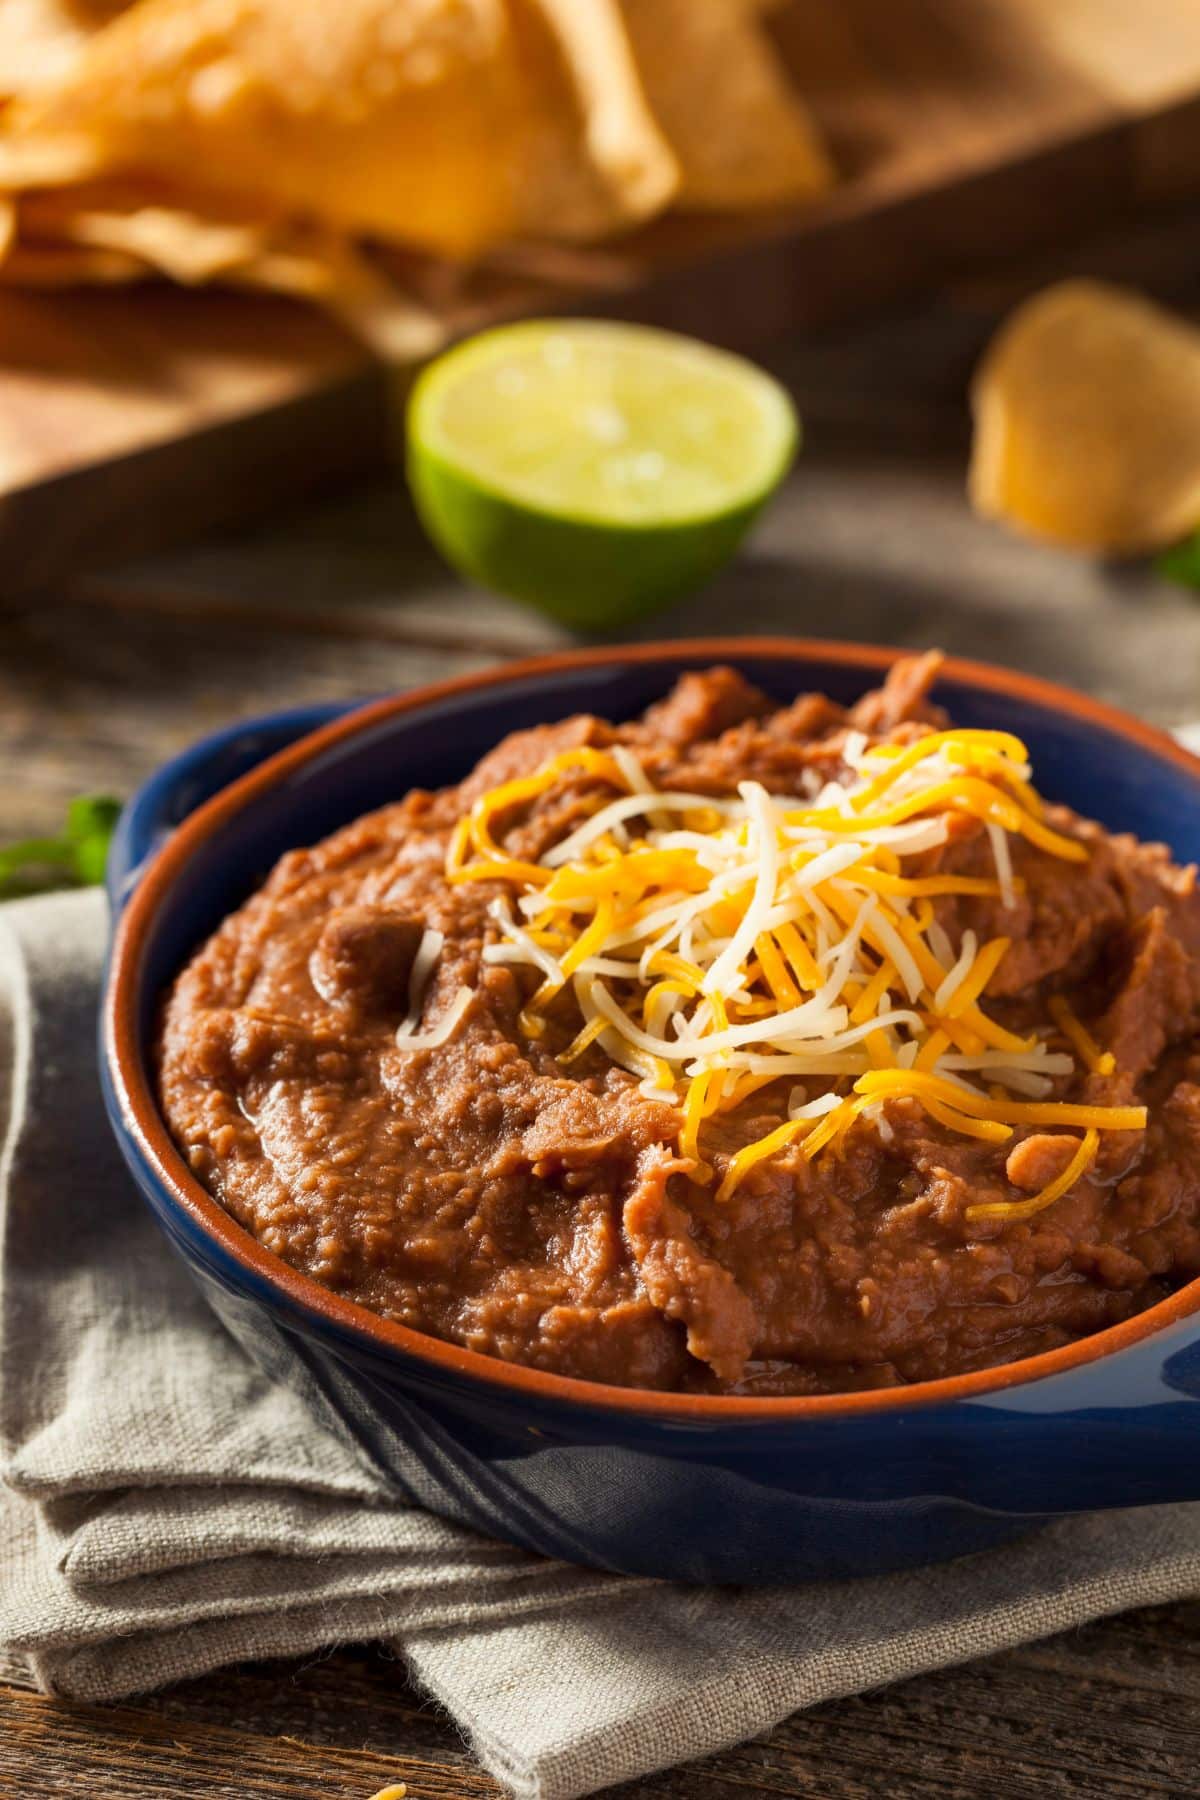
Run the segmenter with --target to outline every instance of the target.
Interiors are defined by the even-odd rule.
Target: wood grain
[[[1200,1792],[1200,1603],[1131,1613],[1038,1645],[797,1714],[768,1737],[609,1791],[620,1800],[744,1800],[748,1794],[800,1800],[1058,1800],[1195,1800]],[[121,1707],[82,1708],[37,1697],[13,1683],[0,1686],[0,1794],[26,1792],[18,1784],[39,1768],[37,1794],[76,1796],[82,1783],[97,1800],[146,1800],[178,1792],[237,1800],[260,1794],[300,1800],[366,1800],[385,1781],[405,1781],[413,1800],[489,1800],[503,1790],[473,1766],[449,1721],[412,1689],[398,1664],[378,1651],[352,1650],[309,1664],[267,1663],[235,1670]]]
[[[334,480],[352,477],[386,459],[389,427],[386,388],[355,346],[322,317],[290,302],[144,287],[136,291],[56,294],[0,293],[0,547],[6,570],[0,589],[30,588],[101,553],[131,555],[189,532],[236,522]]]
[[[399,274],[453,335],[495,319],[571,306],[648,318],[740,345],[879,305],[881,299],[979,267],[1200,185],[1200,14],[1175,0],[1054,0],[888,0],[792,0],[773,16],[773,30],[796,83],[828,134],[843,180],[824,203],[803,212],[741,217],[674,216],[597,251],[515,251],[474,272],[398,258]],[[0,589],[31,588],[102,554],[126,555],[249,515],[385,458],[390,384],[335,324],[301,306],[262,297],[147,290],[91,293],[0,293]]]

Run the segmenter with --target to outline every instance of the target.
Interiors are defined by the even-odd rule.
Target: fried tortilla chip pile
[[[970,493],[977,510],[1052,542],[1105,555],[1132,555],[1167,547],[1200,525],[1200,331],[1133,293],[1102,283],[1075,279],[1055,285],[1023,304],[1001,330],[985,355],[974,384],[975,435],[970,475]]]
[[[672,208],[709,210],[784,205],[819,195],[832,179],[824,150],[762,26],[763,0],[132,0],[0,0],[0,280],[28,283],[123,282],[158,274],[183,283],[218,281],[312,295],[350,316],[370,335],[374,324],[402,318],[396,349],[421,349],[419,308],[403,311],[365,246],[384,245],[469,263],[511,244],[590,244]]]

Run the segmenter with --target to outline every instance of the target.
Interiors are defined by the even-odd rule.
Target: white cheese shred
[[[406,1051],[419,1051],[440,1048],[451,1039],[474,997],[474,991],[466,985],[459,988],[454,998],[437,1023],[425,1032],[405,1032],[402,1028],[396,1032],[395,1042],[397,1048]]]

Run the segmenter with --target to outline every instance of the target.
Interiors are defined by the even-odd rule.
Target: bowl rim
[[[713,1426],[843,1418],[929,1408],[1002,1392],[1082,1367],[1141,1342],[1200,1310],[1200,1278],[1122,1323],[1048,1352],[985,1369],[901,1387],[838,1394],[770,1397],[688,1394],[618,1387],[511,1363],[426,1334],[383,1317],[328,1290],[260,1245],[192,1175],[169,1133],[139,1048],[138,995],[148,929],[197,848],[248,803],[293,776],[309,760],[390,718],[490,688],[555,676],[579,668],[696,660],[737,664],[748,657],[831,663],[876,677],[912,650],[814,639],[774,637],[718,637],[582,648],[516,660],[374,700],[305,735],[217,792],[177,827],[145,868],[121,914],[113,938],[102,1016],[104,1054],[122,1124],[167,1200],[244,1272],[256,1277],[318,1327],[332,1327],[375,1353],[397,1351],[437,1372],[521,1396],[643,1418],[675,1419]],[[1037,677],[969,659],[946,657],[938,677],[1063,711],[1169,761],[1200,785],[1200,760],[1167,733],[1105,703]]]

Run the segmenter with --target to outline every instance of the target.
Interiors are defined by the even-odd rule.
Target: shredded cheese
[[[499,937],[482,952],[486,961],[529,966],[542,980],[520,1021],[530,1038],[545,1037],[548,1008],[572,1005],[579,1024],[557,1061],[569,1067],[594,1046],[638,1079],[641,1093],[679,1108],[678,1150],[695,1181],[716,1182],[716,1201],[726,1202],[756,1165],[796,1147],[804,1160],[837,1148],[863,1113],[893,1134],[884,1109],[892,1101],[909,1101],[953,1134],[1000,1144],[1019,1126],[1082,1126],[1085,1135],[1062,1176],[1029,1200],[969,1208],[967,1217],[1028,1217],[1067,1191],[1095,1158],[1099,1131],[1144,1129],[1144,1107],[1071,1105],[1053,1099],[1055,1084],[1077,1069],[1110,1074],[1113,1062],[1061,1001],[1051,1002],[1052,1020],[1071,1053],[1049,1045],[1052,1030],[1019,1036],[984,1009],[989,989],[1011,944],[1005,935],[981,944],[969,928],[954,947],[936,903],[967,896],[1013,911],[1024,888],[1011,858],[1014,837],[1067,862],[1087,859],[1085,844],[1047,825],[1022,742],[1007,732],[949,729],[898,747],[853,734],[844,747],[849,783],[800,782],[804,799],[743,780],[735,796],[656,788],[632,748],[570,750],[478,797],[450,838],[447,879],[496,882],[508,889],[489,908]],[[705,1155],[706,1122],[783,1076],[794,1080],[783,1125],[730,1154]],[[583,820],[533,858],[505,841],[524,809],[559,783],[582,785]],[[946,844],[955,814],[980,822],[995,875],[961,875],[911,863]],[[466,1006],[462,991],[438,1025],[421,1035],[410,1017],[396,1042],[414,1050],[445,1041]]]
[[[966,1209],[965,1216],[969,1219],[997,1217],[1007,1220],[1018,1220],[1033,1216],[1047,1208],[1071,1189],[1091,1166],[1097,1156],[1099,1145],[1099,1130],[1090,1126],[1085,1132],[1075,1152],[1061,1174],[1043,1187],[1037,1194],[1023,1202],[992,1202],[979,1204]]]
[[[429,981],[444,947],[444,935],[436,929],[425,929],[410,968],[408,990],[409,1009],[399,1028],[399,1033],[405,1035],[412,1034],[419,1022]]]
[[[1049,1003],[1049,1011],[1054,1021],[1073,1046],[1086,1067],[1093,1073],[1108,1076],[1116,1071],[1116,1062],[1112,1052],[1102,1052],[1099,1046],[1074,1013],[1063,996],[1054,996]]]
[[[949,1003],[975,965],[978,947],[976,933],[968,928],[963,934],[959,957],[937,988],[933,996],[934,1007],[937,1012],[944,1014]]]
[[[451,1039],[474,997],[473,989],[462,985],[436,1024],[425,1032],[409,1031],[402,1027],[397,1030],[395,1041],[397,1048],[406,1051],[428,1050],[439,1048]]]
[[[742,1148],[731,1159],[716,1197],[718,1202],[722,1202],[732,1194],[749,1168],[784,1148],[806,1129],[806,1121],[794,1120],[785,1122],[768,1135]]]

